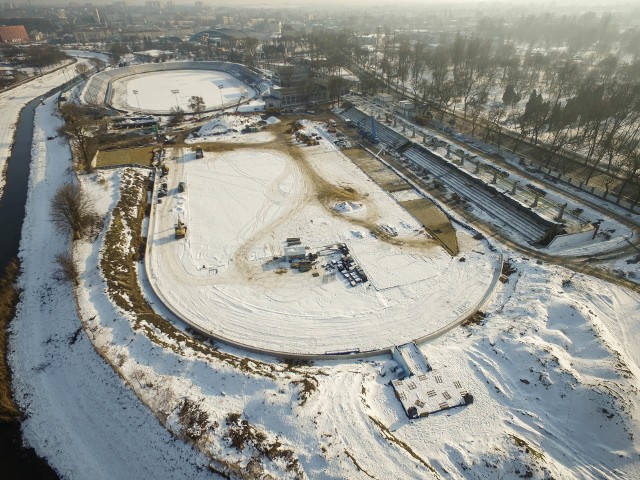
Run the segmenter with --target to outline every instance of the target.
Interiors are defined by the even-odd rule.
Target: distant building
[[[74,34],[76,41],[80,43],[90,43],[104,41],[109,41],[115,39],[116,37],[115,33],[111,30],[107,28],[90,28],[88,29],[75,31]]]
[[[0,26],[0,43],[22,43],[29,42],[29,37],[25,28],[23,25],[18,25],[14,26]]]
[[[379,93],[374,97],[374,101],[377,103],[384,105],[391,104],[393,101],[393,95],[386,93]]]
[[[174,58],[174,53],[171,51],[165,51],[154,49],[145,51],[134,52],[135,59],[141,62],[145,62],[149,63],[162,61]]]
[[[396,106],[396,113],[401,115],[410,117],[414,115],[416,108],[414,103],[408,100],[400,100]]]
[[[269,101],[271,102],[266,102],[267,105],[272,104],[274,108],[278,108],[276,106],[279,100],[281,108],[286,108],[300,105],[320,103],[328,101],[328,90],[322,85],[314,83],[309,87],[304,86],[294,87],[275,87],[271,90],[271,94],[274,98]]]

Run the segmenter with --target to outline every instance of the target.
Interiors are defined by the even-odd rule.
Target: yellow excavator
[[[176,239],[183,238],[186,236],[187,230],[187,226],[178,217],[178,220],[174,227],[175,231],[175,237]]]

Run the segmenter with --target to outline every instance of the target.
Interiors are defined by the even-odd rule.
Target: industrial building
[[[24,43],[29,42],[29,37],[25,28],[23,25],[18,25],[14,26],[0,26],[0,43]]]

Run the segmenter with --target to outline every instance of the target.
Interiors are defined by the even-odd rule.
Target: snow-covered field
[[[56,99],[52,97],[37,110],[28,198],[20,254],[22,273],[20,278],[21,298],[17,314],[11,325],[10,350],[9,358],[13,373],[15,398],[27,416],[22,425],[24,439],[42,455],[63,478],[74,479],[155,478],[212,478],[202,470],[207,463],[188,446],[175,441],[97,353],[84,331],[77,313],[71,285],[55,278],[55,255],[69,249],[68,240],[57,233],[49,219],[50,201],[60,184],[73,181],[69,146],[60,139],[48,141],[46,137],[55,135],[61,121],[55,116]],[[111,205],[108,199],[100,208],[107,209]]]
[[[18,314],[11,327],[10,357],[17,400],[25,411],[24,438],[65,478],[218,478],[206,468],[209,460],[225,465],[235,478],[382,479],[448,478],[465,479],[526,478],[546,479],[640,478],[639,371],[640,294],[503,249],[515,272],[501,281],[483,310],[487,316],[420,346],[433,369],[461,382],[474,397],[472,405],[409,421],[388,383],[400,374],[389,355],[294,365],[221,345],[198,348],[184,340],[155,340],[136,327],[135,319],[112,303],[99,267],[104,230],[94,242],[79,242],[74,251],[83,276],[77,292],[78,311],[70,285],[52,278],[55,255],[69,246],[53,229],[48,217],[49,201],[61,183],[72,180],[69,149],[62,139],[48,140],[59,124],[53,98],[37,111],[28,204],[21,248],[23,292]],[[254,147],[206,154],[200,161],[189,150],[173,151],[168,195],[156,208],[150,268],[161,294],[205,324],[219,329],[223,319],[240,340],[262,341],[259,347],[297,349],[305,351],[399,343],[414,336],[412,327],[427,333],[483,296],[492,280],[498,254],[459,230],[460,255],[453,259],[436,246],[410,247],[425,236],[414,219],[325,140],[318,146],[302,147],[303,160],[275,149]],[[324,282],[323,256],[314,277],[309,273],[274,273],[273,256],[280,256],[286,237],[300,237],[312,252],[334,242],[345,242],[371,278],[371,285],[351,287],[339,279]],[[125,171],[110,170],[80,178],[110,228]],[[312,193],[319,179],[363,193],[357,201],[320,203]],[[404,245],[386,243],[371,236],[366,223],[385,224]],[[144,291],[168,324],[185,328],[155,297],[141,274]],[[178,215],[190,226],[186,240],[173,239],[173,223]],[[187,182],[184,195],[175,191],[179,181]],[[189,439],[194,449],[178,438]]]
[[[170,195],[157,206],[149,268],[152,281],[162,298],[179,315],[206,332],[239,344],[270,351],[310,354],[351,350],[379,350],[420,338],[450,324],[472,312],[492,288],[501,265],[498,256],[463,232],[459,233],[464,263],[432,244],[427,250],[390,244],[373,237],[365,227],[350,220],[363,215],[333,213],[312,198],[312,182],[295,160],[275,150],[240,149],[218,154],[205,152],[205,159],[197,160],[191,151],[177,151],[168,180]],[[364,194],[366,206],[361,212],[398,233],[397,240],[423,238],[419,223],[334,147],[326,142],[314,147],[300,147],[312,168],[331,184],[347,187]],[[341,255],[321,256],[313,272],[299,273],[282,260],[284,244],[287,237],[299,237],[310,253],[343,242],[368,276],[370,282],[353,287],[339,274],[325,266]],[[175,241],[173,227],[179,218],[188,225],[187,239]],[[186,192],[177,193],[178,182],[186,182]]]
[[[256,94],[244,84],[229,74],[217,71],[175,70],[168,71],[138,74],[115,81],[112,86],[112,94],[111,103],[113,107],[123,110],[137,110],[154,113],[165,113],[176,107],[190,113],[189,102],[192,96],[201,96],[205,102],[204,110],[211,110],[236,105],[240,99],[247,100]]]

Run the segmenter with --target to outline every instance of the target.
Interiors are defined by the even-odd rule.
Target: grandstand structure
[[[172,62],[139,64],[105,70],[91,77],[84,89],[81,98],[85,103],[98,106],[105,106],[115,109],[111,104],[114,83],[127,77],[142,74],[175,70],[183,70],[204,71],[209,70],[227,73],[243,83],[253,90],[254,95],[244,99],[243,103],[248,102],[254,98],[268,93],[271,85],[264,79],[260,73],[243,65],[235,63],[218,61],[181,61]],[[212,111],[228,108],[238,102],[233,102],[205,110]],[[156,114],[171,114],[170,110],[162,113],[152,112]]]
[[[484,176],[479,174],[480,167],[487,168],[484,163],[467,161],[464,166],[437,153],[435,148],[430,148],[403,135],[354,106],[341,111],[340,115],[354,123],[364,137],[374,136],[386,150],[395,152],[401,165],[412,170],[423,180],[433,177],[449,191],[457,193],[462,199],[485,216],[491,217],[491,223],[506,226],[515,231],[528,243],[545,245],[559,234],[580,232],[584,227],[584,219],[567,215],[561,223],[556,217],[563,207],[546,200],[530,202],[526,200],[536,195],[525,186],[513,187],[512,181],[507,189],[505,182],[496,181],[500,173],[487,180]],[[419,133],[418,137],[427,138]]]

